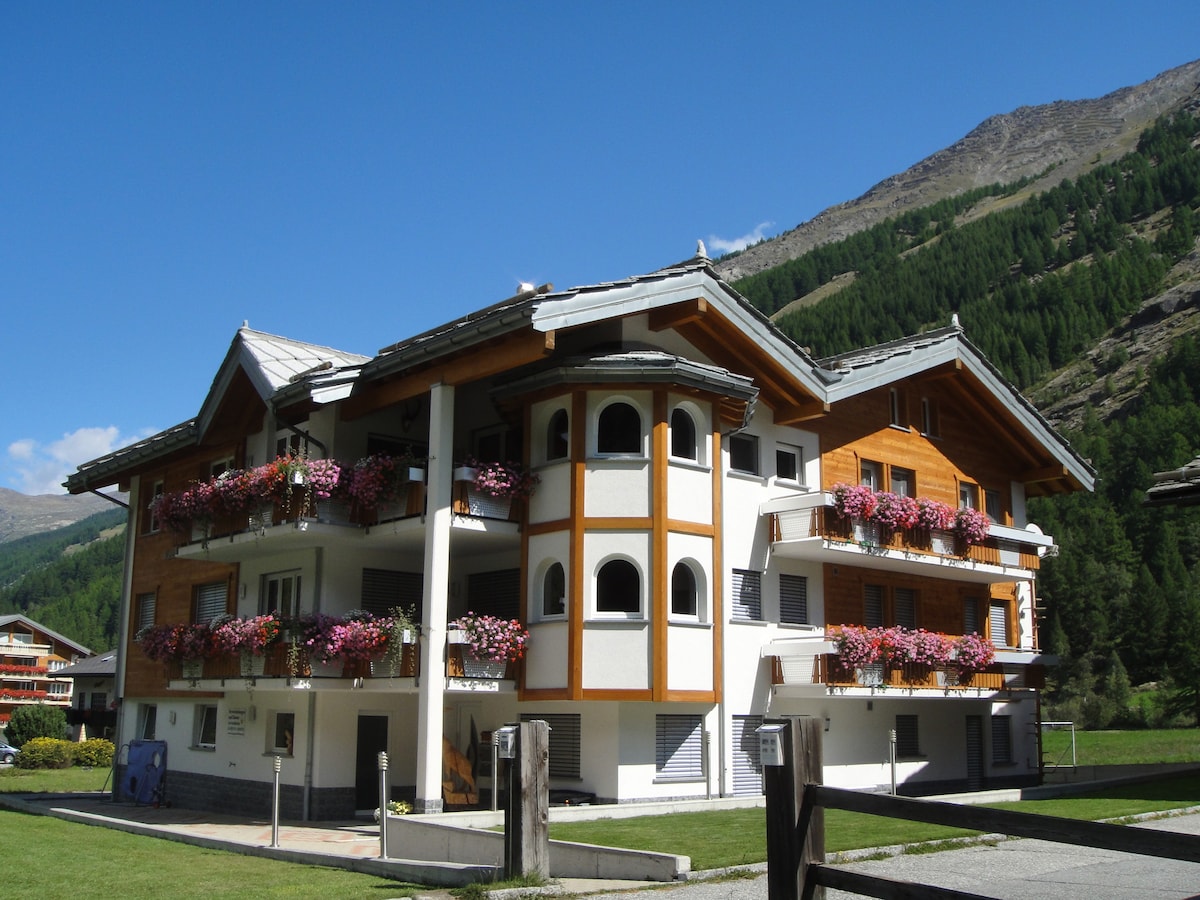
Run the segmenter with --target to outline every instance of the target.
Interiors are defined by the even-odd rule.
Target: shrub
[[[66,713],[61,708],[42,704],[17,707],[12,713],[5,731],[6,740],[14,746],[23,749],[26,742],[39,737],[62,739],[67,733]]]
[[[59,738],[37,737],[29,740],[21,748],[21,752],[16,756],[15,764],[19,769],[55,769],[68,768],[72,764],[74,746],[72,742]]]
[[[74,749],[75,765],[96,768],[111,767],[115,751],[114,743],[105,739],[95,738],[86,740],[76,745]]]

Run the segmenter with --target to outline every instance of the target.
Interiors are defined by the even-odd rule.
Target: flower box
[[[486,492],[470,489],[467,492],[467,500],[468,514],[473,516],[505,520],[509,518],[512,506],[512,496],[494,496]]]
[[[244,677],[255,677],[264,675],[266,660],[265,656],[257,654],[243,652],[240,657],[240,674]]]
[[[884,665],[881,663],[868,664],[856,669],[856,679],[859,684],[863,686],[881,686],[884,682]]]
[[[457,482],[474,482],[478,476],[478,469],[466,466],[461,466],[453,468],[453,480]]]
[[[462,661],[464,672],[467,678],[502,679],[505,675],[508,663],[504,660],[483,660],[471,658],[468,654],[464,654]]]
[[[327,499],[318,501],[316,505],[318,521],[329,524],[346,525],[351,524],[351,504],[344,500]]]
[[[200,659],[187,659],[181,661],[181,674],[182,678],[193,681],[201,679],[204,675],[204,660]]]
[[[263,531],[267,528],[273,525],[273,507],[265,507],[248,515],[248,527],[250,531]]]

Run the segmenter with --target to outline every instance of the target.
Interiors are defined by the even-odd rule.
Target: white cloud
[[[100,428],[81,428],[63,435],[61,439],[47,444],[42,444],[32,439],[20,439],[10,444],[7,449],[10,466],[15,471],[14,488],[28,494],[63,494],[62,482],[79,464],[101,457],[152,432],[131,436],[122,436],[116,426]]]
[[[725,239],[711,234],[708,240],[708,249],[722,255],[732,252],[743,250],[747,247],[762,240],[765,231],[773,226],[774,222],[762,222],[751,233],[732,239]]]

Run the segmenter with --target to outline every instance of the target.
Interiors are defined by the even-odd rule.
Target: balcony
[[[760,506],[760,515],[768,517],[773,553],[781,557],[840,564],[979,583],[994,583],[1033,579],[1043,556],[1056,550],[1052,539],[1031,527],[1024,529],[992,524],[984,542],[968,546],[956,540],[953,533],[908,528],[890,533],[875,523],[849,520],[836,513],[829,493],[817,492],[772,500]]]
[[[302,652],[292,660],[288,660],[288,645],[277,642],[264,655],[247,657],[222,656],[190,661],[175,660],[165,664],[168,687],[173,690],[220,691],[243,688],[249,683],[257,690],[309,690],[333,692],[355,690],[382,692],[416,692],[420,665],[420,648],[418,644],[405,644],[399,664],[395,666],[384,657],[362,660],[337,660],[327,663],[311,660]],[[472,660],[466,658],[461,644],[448,644],[445,671],[447,692],[492,693],[514,690],[519,663],[510,662],[486,669],[477,669]]]
[[[193,529],[189,539],[175,548],[176,557],[238,563],[264,553],[285,553],[319,547],[389,551],[418,550],[425,542],[424,485],[415,484],[406,499],[369,509],[358,509],[345,502],[326,501],[317,503],[312,515],[298,516],[276,504],[254,514],[219,518],[203,529]],[[451,552],[471,553],[519,546],[519,503],[503,509],[470,496],[475,493],[456,487],[451,528]]]
[[[954,667],[939,667],[911,664],[895,667],[878,663],[857,670],[843,666],[831,640],[825,639],[820,628],[814,628],[812,636],[776,640],[762,647],[761,655],[771,661],[772,684],[776,693],[795,697],[844,696],[876,696],[890,692],[903,692],[904,696],[976,697],[996,692],[1043,688],[1045,679],[1045,666],[1056,662],[1053,658],[1035,651],[997,650],[994,662],[981,671],[962,676]]]

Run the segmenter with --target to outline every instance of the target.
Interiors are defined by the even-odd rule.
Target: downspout
[[[311,799],[313,784],[314,755],[316,703],[317,693],[311,690],[308,694],[308,708],[305,762],[303,785],[302,812],[303,821],[312,821],[311,808]]]
[[[116,725],[117,749],[113,756],[112,771],[112,797],[114,801],[118,799],[118,767],[120,755],[120,748],[125,737],[124,693],[126,673],[126,643],[129,638],[133,558],[137,525],[132,510],[127,518],[124,564],[119,612],[119,635],[116,645],[116,675],[114,689],[117,718]],[[126,504],[114,498],[106,497],[129,510],[136,508],[131,504]],[[131,499],[140,493],[140,476],[131,494]]]

